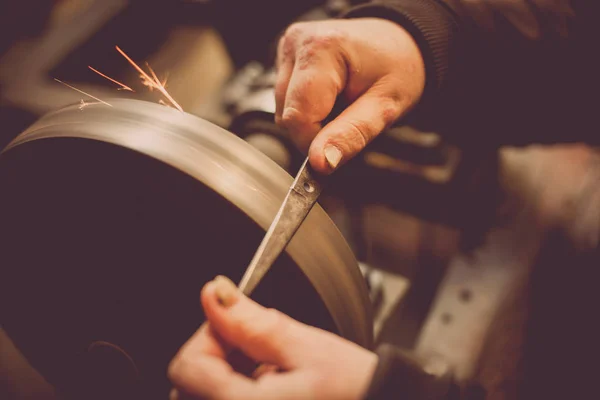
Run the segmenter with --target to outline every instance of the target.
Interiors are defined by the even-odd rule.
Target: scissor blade
[[[240,290],[248,297],[263,278],[277,258],[284,250],[316,202],[323,188],[323,178],[313,171],[307,158],[304,162],[272,223],[246,271],[239,285]]]

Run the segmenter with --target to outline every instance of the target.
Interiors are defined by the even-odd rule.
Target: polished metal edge
[[[266,156],[232,133],[198,117],[161,105],[144,101],[121,99],[109,99],[111,107],[98,103],[89,103],[82,109],[75,105],[47,114],[13,140],[2,152],[34,140],[61,137],[77,137],[107,142],[139,152],[166,163],[200,181],[235,205],[266,231],[276,214],[293,180],[291,176]],[[373,344],[373,317],[367,288],[351,250],[336,226],[317,203],[285,250],[302,270],[324,302],[342,336],[369,349]]]

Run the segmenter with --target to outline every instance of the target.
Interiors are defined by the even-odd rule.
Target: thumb
[[[369,142],[406,112],[410,106],[410,102],[401,100],[398,95],[392,95],[379,89],[387,84],[381,83],[371,88],[355,101],[338,116],[321,130],[312,142],[309,151],[310,164],[318,171],[322,173],[330,173],[362,151]]]
[[[248,356],[256,361],[275,365],[285,370],[295,369],[302,361],[302,351],[306,352],[312,332],[309,328],[276,310],[265,308],[242,294],[234,284],[227,277],[219,276],[203,288],[201,295],[201,300],[206,316],[212,327],[227,343],[240,350]]]

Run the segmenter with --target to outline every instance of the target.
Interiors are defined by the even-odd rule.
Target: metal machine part
[[[47,115],[16,138],[0,155],[0,181],[3,218],[0,235],[3,246],[3,277],[0,286],[3,328],[36,369],[63,394],[94,399],[93,393],[133,398],[141,393],[146,398],[165,398],[169,386],[164,373],[168,362],[180,346],[203,320],[197,297],[203,283],[222,273],[237,281],[275,215],[293,179],[261,153],[227,131],[198,118],[157,104],[123,99],[109,101],[112,107],[93,103],[80,110],[78,104]],[[315,206],[271,271],[255,292],[255,298],[265,305],[278,308],[297,319],[337,333],[368,348],[373,343],[371,308],[366,285],[348,245],[319,205]],[[112,368],[124,373],[103,373]]]

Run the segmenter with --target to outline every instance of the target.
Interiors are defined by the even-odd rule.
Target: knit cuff
[[[412,399],[417,393],[412,389],[415,382],[420,380],[418,368],[412,360],[399,350],[388,344],[383,344],[376,350],[379,360],[372,381],[366,396],[364,400],[392,400],[398,398]],[[410,395],[405,398],[404,395]]]
[[[376,351],[379,361],[373,376],[371,383],[364,400],[386,400],[409,399],[417,400],[426,399],[446,399],[450,394],[454,394],[456,387],[451,382],[450,370],[438,375],[427,373],[423,363],[412,354],[387,344],[382,344]]]

